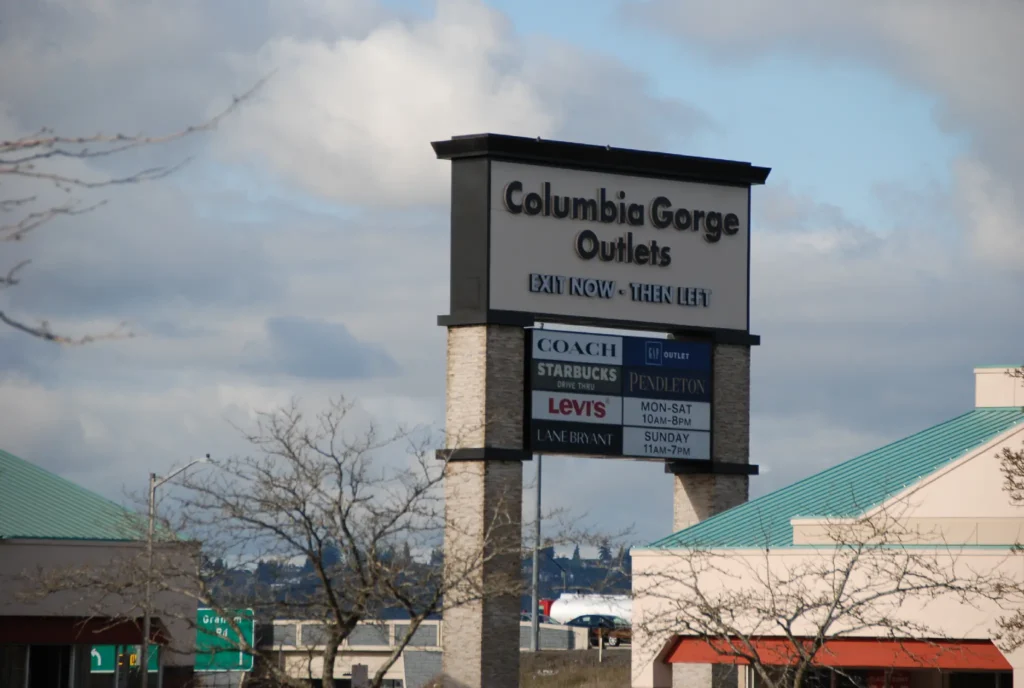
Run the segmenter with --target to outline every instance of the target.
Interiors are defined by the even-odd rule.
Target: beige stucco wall
[[[720,607],[735,615],[733,623],[745,632],[755,635],[776,635],[777,629],[749,610],[768,598],[767,580],[774,580],[772,588],[777,595],[784,589],[777,581],[816,570],[836,570],[830,549],[793,549],[768,552],[753,550],[720,550],[709,560],[701,560],[702,573],[693,573],[695,555],[686,551],[664,552],[637,549],[633,553],[634,600],[633,683],[634,688],[664,688],[672,684],[664,678],[660,655],[679,632],[678,620],[680,605],[692,603],[694,586],[715,607]],[[947,637],[961,639],[990,639],[994,633],[998,617],[1014,610],[1016,603],[1005,600],[1001,603],[977,599],[966,602],[952,592],[931,597],[908,598],[887,611],[897,618],[929,629],[932,637]],[[948,570],[961,571],[965,577],[1005,575],[1024,582],[1024,555],[1012,554],[1005,550],[914,550],[914,557],[929,557]],[[854,569],[847,590],[862,591],[880,580],[868,556]],[[806,575],[800,579],[800,598],[807,599],[817,593],[827,595],[829,582],[825,576]],[[811,635],[816,628],[808,620],[796,622],[793,630],[796,635]],[[863,629],[853,634],[868,637],[879,635],[878,629]],[[736,604],[740,594],[750,595],[745,605]],[[848,630],[839,622],[834,632]]]
[[[1008,367],[988,367],[974,369],[976,384],[976,407],[1024,407],[1024,378],[1018,377],[1011,377],[1009,373],[1016,369]]]
[[[693,572],[694,553],[683,551],[633,550],[634,628],[633,685],[638,688],[666,688],[671,685],[671,671],[664,665],[662,656],[680,630],[675,607],[694,601],[694,585],[706,597],[735,614],[736,625],[755,635],[774,635],[779,632],[769,624],[755,629],[756,615],[743,613],[767,596],[766,580],[777,594],[784,589],[777,581],[790,579],[797,573],[837,571],[832,545],[841,532],[845,542],[865,541],[873,530],[853,520],[807,518],[793,520],[795,547],[775,550],[717,550],[710,558],[699,560],[703,568]],[[1024,428],[1016,428],[1004,433],[916,483],[905,487],[882,505],[873,506],[863,514],[884,531],[884,542],[913,544],[911,563],[924,561],[941,565],[944,571],[961,571],[965,580],[990,581],[1000,574],[1024,586],[1024,555],[1011,552],[1010,545],[1021,540],[1024,533],[1024,508],[1013,505],[1004,489],[1000,457],[1004,448],[1020,449],[1024,444]],[[1014,611],[1022,601],[1008,598],[999,602],[977,599],[967,603],[951,592],[930,598],[910,598],[890,611],[904,621],[929,629],[935,637],[990,639],[996,631],[998,618]],[[869,553],[854,569],[848,590],[865,590],[871,582],[886,581],[873,566],[897,556],[892,550],[873,559]],[[800,598],[827,590],[826,575],[806,575],[800,579]],[[1008,661],[1024,675],[1024,650],[1007,655]],[[815,629],[809,622],[794,628],[796,634],[809,634]],[[863,629],[858,635],[878,635],[878,629]],[[745,603],[740,600],[740,593],[751,596]],[[1024,677],[1014,679],[1024,687]]]
[[[1024,541],[1024,509],[1011,501],[1004,487],[1001,457],[1004,449],[1024,450],[1024,428],[1016,428],[975,449],[954,462],[895,494],[883,504],[868,510],[866,514],[882,515],[898,523],[902,541],[907,543],[936,544],[1006,545]],[[837,531],[847,527],[842,520],[822,518],[802,518],[791,521],[794,544],[830,544]]]

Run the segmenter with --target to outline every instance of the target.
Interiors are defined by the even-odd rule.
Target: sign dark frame
[[[652,337],[632,337],[603,333],[581,332],[528,328],[523,339],[523,445],[530,455],[541,454],[548,456],[568,456],[665,463],[667,472],[678,473],[724,473],[757,474],[757,466],[739,465],[722,466],[721,462],[715,462],[715,409],[714,400],[715,378],[715,348],[712,338],[691,336],[680,339],[659,339]],[[707,363],[709,418],[709,459],[676,459],[660,457],[640,456],[625,453],[624,447],[617,453],[588,453],[584,451],[563,451],[535,445],[533,432],[537,423],[560,423],[567,429],[573,429],[576,424],[570,421],[542,421],[534,418],[532,399],[535,391],[553,391],[549,390],[536,390],[532,382],[536,362],[550,359],[534,358],[534,339],[544,333],[555,335],[580,335],[621,340],[625,350],[629,342],[663,342],[677,344],[693,343],[706,345],[709,349]],[[621,424],[592,424],[591,428],[607,430],[614,427],[614,432],[625,433],[625,417]],[[624,372],[629,368],[639,370],[648,368],[627,366],[624,352],[623,364],[617,365],[617,369]],[[623,380],[624,387],[614,395],[625,401],[627,394]],[[568,391],[563,393],[573,394],[578,393],[601,396],[602,392],[580,392]],[[585,364],[594,367],[607,367],[605,363],[590,362]],[[669,369],[680,371],[687,369]],[[579,429],[584,430],[583,423]]]
[[[750,251],[750,187],[765,183],[771,169],[742,162],[502,135],[488,133],[456,137],[431,144],[438,158],[451,161],[451,263],[449,315],[438,316],[438,324],[447,327],[495,324],[528,328],[539,322],[620,329],[666,332],[679,335],[694,334],[705,336],[718,343],[758,345],[761,337],[749,333]],[[667,329],[664,323],[623,320],[533,312],[496,310],[490,308],[490,173],[492,160],[680,181],[699,182],[747,188],[748,219],[746,229],[748,236],[747,271],[747,326],[743,330],[694,327]]]

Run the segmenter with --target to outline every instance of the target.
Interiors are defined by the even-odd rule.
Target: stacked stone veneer
[[[750,374],[750,346],[715,344],[713,349],[712,454],[713,461],[749,464]],[[747,501],[749,496],[749,477],[744,475],[716,475],[675,475],[673,522],[674,530],[680,530]],[[730,666],[675,664],[672,668],[673,688],[720,688],[737,685],[737,670]]]
[[[717,462],[749,464],[750,368],[750,348],[746,346],[715,344],[713,355],[713,388],[712,409],[713,420],[712,459]],[[673,530],[680,530],[748,500],[749,478],[745,476],[723,475],[679,475],[675,477]]]
[[[519,595],[511,590],[520,580],[519,544],[521,535],[522,465],[520,461],[450,461],[445,476],[446,521],[445,546],[446,576],[457,587],[446,595],[443,671],[447,686],[466,688],[511,688],[519,685]],[[448,334],[446,430],[448,448],[484,448],[523,449],[523,436],[525,331],[521,328],[500,326],[450,327]]]

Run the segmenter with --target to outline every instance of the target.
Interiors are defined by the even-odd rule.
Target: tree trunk
[[[793,679],[792,688],[803,688],[805,676],[807,669],[807,665],[803,665],[798,667],[794,675]]]
[[[334,677],[334,667],[338,649],[341,639],[336,633],[330,633],[323,655],[322,682],[323,688],[335,688]]]

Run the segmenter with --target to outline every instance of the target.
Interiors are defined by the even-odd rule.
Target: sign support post
[[[673,531],[679,531],[747,501],[749,494],[749,472],[750,346],[717,344],[713,346],[712,443],[712,465],[719,473],[690,473],[682,471],[683,466],[666,463],[665,472],[674,474]],[[735,672],[735,668],[725,665],[672,664],[672,686],[710,688],[714,686],[735,685],[735,678],[728,683],[729,674]]]
[[[446,521],[444,552],[446,581],[443,668],[446,684],[463,688],[511,688],[519,686],[519,638],[520,598],[516,590],[521,575],[522,461],[531,458],[523,449],[524,329],[512,326],[483,325],[448,328],[446,428],[448,463],[445,470],[445,503]]]
[[[749,463],[750,348],[761,340],[750,332],[751,187],[765,183],[771,169],[742,162],[493,134],[474,134],[431,143],[438,158],[451,161],[450,312],[437,320],[448,329],[445,573],[453,562],[480,561],[482,566],[446,594],[444,660],[446,684],[465,688],[518,686],[518,595],[492,595],[494,588],[519,578],[520,559],[497,549],[520,539],[523,461],[541,453],[661,461],[674,480],[674,527],[686,527],[747,500],[749,477],[759,469]],[[673,637],[634,635],[633,686],[663,688],[683,682],[655,658]],[[525,335],[537,322],[660,333],[681,341],[581,332]],[[711,686],[710,672],[686,685]]]

